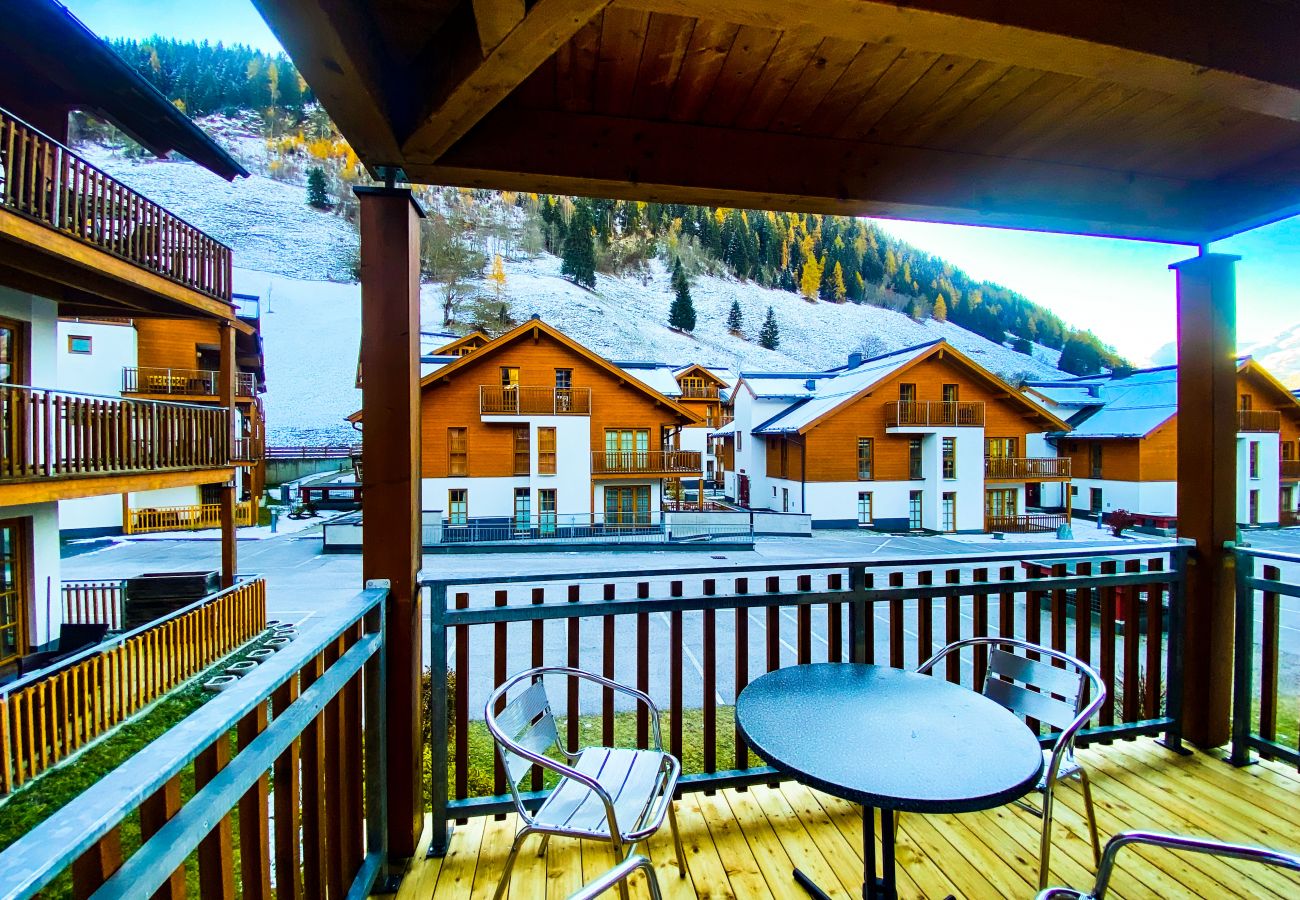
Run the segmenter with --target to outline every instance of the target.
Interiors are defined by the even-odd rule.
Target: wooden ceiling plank
[[[1040,136],[1049,133],[1061,123],[1072,119],[1076,112],[1097,94],[1105,91],[1110,86],[1104,83],[1077,78],[1074,83],[1042,104],[1012,128],[1005,129],[1000,135],[989,136],[981,144],[980,152],[992,155],[1031,158],[1032,154],[1023,152],[1021,148],[1029,145]]]
[[[651,18],[638,70],[632,103],[642,118],[663,119],[667,114],[673,90],[690,46],[697,20],[655,13]]]
[[[1190,141],[1173,148],[1152,167],[1158,165],[1169,172],[1186,172],[1189,177],[1212,179],[1266,160],[1288,148],[1300,145],[1300,137],[1290,123],[1246,113],[1239,113],[1233,122],[1210,133],[1201,141]]]
[[[1177,5],[1100,0],[1085,4],[1009,3],[1002,0],[731,0],[615,0],[622,4],[658,12],[721,18],[738,24],[784,30],[802,26],[819,27],[842,38],[871,43],[895,42],[920,51],[970,56],[973,47],[984,60],[1165,92],[1300,122],[1300,38],[1291,4],[1255,3],[1246,15],[1237,5],[1205,0],[1193,0]]]
[[[987,96],[991,89],[1003,79],[1010,70],[1005,66],[979,60],[965,74],[962,79],[930,104],[909,124],[906,143],[912,146],[926,146],[931,137],[946,130],[951,122],[964,110],[979,99]]]
[[[525,14],[525,0],[471,0],[476,23],[482,55],[487,57],[523,19]]]
[[[799,28],[782,34],[760,76],[754,81],[752,89],[734,121],[737,127],[748,129],[764,129],[789,95],[805,71],[817,64],[817,52],[824,36],[809,28]]]
[[[686,55],[673,88],[668,111],[668,118],[678,121],[696,120],[701,113],[723,68],[741,28],[735,24],[697,20]]]
[[[1106,133],[1132,135],[1142,128],[1148,117],[1164,115],[1161,110],[1164,105],[1178,102],[1175,98],[1152,91],[1139,91],[1102,117],[1093,127]],[[1066,137],[1046,149],[1047,158],[1073,164],[1082,164],[1095,159],[1099,149],[1094,145],[1082,145],[1073,143]]]
[[[1124,160],[1141,149],[1163,143],[1172,123],[1178,122],[1186,115],[1200,111],[1204,107],[1199,102],[1170,96],[1164,102],[1157,105],[1133,122],[1126,133],[1127,139],[1122,146],[1088,149],[1090,163],[1110,168],[1122,168]]]
[[[1003,115],[1005,109],[1041,80],[1047,77],[1045,73],[1011,66],[988,88],[950,118],[941,130],[931,133],[923,145],[950,149],[957,149],[965,145],[965,138],[989,118]]]
[[[1069,113],[1052,122],[1018,145],[1015,155],[1033,158],[1056,159],[1049,149],[1060,142],[1077,146],[1105,144],[1108,136],[1097,127],[1098,122],[1122,104],[1141,93],[1135,89],[1115,84],[1098,85],[1086,99]]]
[[[863,46],[837,82],[812,114],[807,117],[801,130],[808,133],[826,136],[833,135],[837,127],[849,116],[865,94],[873,88],[902,52],[902,48],[895,45],[868,44]]]
[[[867,133],[868,140],[886,143],[902,141],[916,143],[910,137],[917,121],[933,111],[945,94],[964,88],[966,76],[974,66],[976,61],[968,57],[945,55],[939,59]]]
[[[520,84],[548,58],[609,4],[609,0],[536,0],[520,23],[478,64],[463,72],[455,68],[443,75],[430,91],[426,111],[415,118],[419,123],[402,143],[403,158],[408,169],[414,165],[431,163]],[[407,77],[413,80],[419,73],[418,69]]]
[[[725,63],[702,112],[701,120],[713,124],[729,124],[733,122],[782,36],[780,31],[742,25],[731,47]]]
[[[1031,161],[989,158],[972,154],[761,132],[748,132],[743,155],[736,153],[734,132],[724,128],[507,109],[497,111],[447,154],[441,164],[420,171],[421,180],[478,187],[518,188],[648,200],[879,216],[1194,242],[1202,224],[1189,213],[1200,208],[1194,186],[1181,181]],[[534,137],[525,145],[508,137],[520,129]],[[671,152],[673,148],[691,147],[690,155]]]
[[[585,25],[555,53],[557,105],[562,109],[571,112],[588,112],[592,110],[594,101],[595,77],[604,14],[602,13]]]
[[[862,44],[833,37],[826,37],[821,43],[812,62],[804,71],[766,127],[769,130],[796,132],[802,130],[803,123],[814,113],[832,90],[862,49]]]
[[[595,92],[595,112],[622,116],[627,113],[633,96],[639,65],[646,39],[651,14],[644,11],[612,8],[605,12],[598,57]]]
[[[892,109],[914,84],[920,80],[940,59],[938,54],[904,48],[902,52],[871,89],[863,96],[853,110],[840,124],[834,133],[837,138],[849,139],[866,135],[872,127]]]
[[[1002,107],[990,113],[982,113],[964,134],[957,132],[941,135],[936,144],[940,149],[951,149],[982,148],[985,143],[996,139],[1016,128],[1045,104],[1051,101],[1063,92],[1079,84],[1080,79],[1051,72],[1044,73]]]

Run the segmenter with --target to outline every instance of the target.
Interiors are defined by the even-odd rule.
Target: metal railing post
[[[1166,748],[1184,755],[1191,752],[1182,745],[1185,602],[1185,585],[1190,545],[1180,547],[1170,553],[1171,565],[1178,577],[1169,585],[1169,610],[1167,626],[1166,659],[1166,676],[1167,682],[1165,706],[1165,715],[1171,722],[1166,726],[1162,743]]]
[[[445,856],[449,845],[451,830],[447,812],[448,796],[447,765],[448,761],[447,654],[447,632],[445,621],[447,606],[447,591],[445,583],[429,585],[431,694],[428,713],[429,719],[431,782],[430,796],[432,831],[428,853],[429,857]],[[469,723],[457,723],[458,727],[467,727]]]
[[[1251,719],[1253,701],[1253,655],[1254,591],[1251,583],[1254,576],[1255,557],[1247,550],[1233,546],[1227,559],[1235,561],[1235,594],[1234,668],[1232,700],[1233,708],[1230,764],[1240,767],[1252,762],[1250,754]]]

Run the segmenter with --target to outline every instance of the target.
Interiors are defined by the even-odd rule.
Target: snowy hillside
[[[339,217],[306,206],[303,187],[256,175],[230,184],[189,163],[131,159],[112,151],[94,147],[82,150],[96,164],[234,248],[238,290],[262,295],[268,393],[265,401],[272,445],[351,443],[358,436],[343,419],[361,404],[355,381],[359,336],[360,286],[348,282],[357,239],[351,225]],[[874,355],[942,337],[1005,379],[1068,377],[1052,366],[1059,354],[1037,345],[1028,357],[946,322],[917,322],[903,314],[870,305],[811,303],[794,294],[725,278],[700,276],[691,283],[698,324],[694,334],[679,333],[665,326],[671,295],[667,270],[657,261],[646,275],[615,277],[598,275],[594,292],[579,288],[559,276],[559,259],[545,254],[535,259],[507,260],[504,298],[517,322],[536,314],[608,358],[699,362],[741,370],[815,370],[841,365],[851,351]],[[781,339],[779,351],[766,351],[753,341],[769,306],[773,308]],[[431,284],[423,290],[422,315],[425,330],[441,330],[440,290]],[[729,334],[724,324],[733,299],[741,305],[746,339]]]

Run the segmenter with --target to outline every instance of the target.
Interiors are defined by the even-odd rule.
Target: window
[[[557,368],[555,371],[555,389],[569,391],[572,387],[572,380],[573,370],[570,368]]]
[[[900,404],[910,404],[916,402],[916,384],[912,383],[900,383],[899,388],[899,400]]]
[[[788,476],[789,469],[788,468],[789,461],[788,457],[789,443],[787,439],[781,438],[779,445],[779,475],[784,478]]]
[[[447,519],[449,525],[468,525],[468,510],[467,489],[450,489],[448,493],[448,515]]]
[[[448,432],[448,476],[463,476],[468,475],[468,450],[467,429],[463,427],[449,427]]]
[[[538,427],[538,474],[552,475],[557,473],[557,433],[555,427]]]
[[[993,437],[985,439],[985,458],[1014,458],[1018,456],[1018,439],[1014,437]]]
[[[92,353],[92,337],[81,335],[68,335],[68,353],[75,354],[88,355]]]
[[[942,497],[943,529],[946,532],[954,532],[956,529],[956,494],[951,492],[945,492]]]
[[[520,371],[518,367],[506,367],[502,366],[500,370],[501,384],[503,388],[518,388],[520,376]]]
[[[873,524],[873,496],[872,492],[859,492],[857,506],[857,520],[859,526],[869,526]]]
[[[874,443],[872,438],[859,437],[857,446],[858,480],[871,480],[873,476]]]
[[[1101,488],[1091,488],[1089,492],[1090,505],[1089,506],[1091,512],[1097,514],[1101,513],[1103,509],[1103,493]]]
[[[1256,526],[1259,522],[1260,490],[1251,490],[1248,497],[1249,507],[1249,523]]]
[[[986,519],[993,520],[1004,517],[1015,517],[1018,513],[1018,492],[1013,488],[986,489],[985,504],[985,511]],[[989,525],[996,525],[996,522],[990,522]]]
[[[790,507],[789,488],[782,488],[782,512],[790,512]]]
[[[530,448],[530,427],[526,425],[514,427],[513,444],[513,474],[518,475],[529,475],[531,471]]]
[[[1260,458],[1259,449],[1259,442],[1255,441],[1248,442],[1249,464],[1249,478],[1256,479],[1260,478],[1259,471],[1259,466]]]
[[[24,384],[28,381],[24,354],[25,324],[16,321],[0,318],[0,383]]]
[[[1103,470],[1103,446],[1099,443],[1093,443],[1089,445],[1090,468],[1091,478],[1101,478]]]
[[[923,477],[923,466],[922,443],[921,439],[913,439],[909,441],[909,480],[921,480]]]
[[[707,428],[712,428],[714,423],[714,416],[713,405],[706,406],[705,415],[705,424]]]
[[[742,443],[743,433],[739,430],[735,430],[735,448],[737,452],[742,450]]]
[[[650,488],[647,484],[623,487],[608,487],[604,488],[605,518],[605,525],[648,525],[650,521]]]
[[[1296,443],[1292,441],[1282,441],[1280,444],[1280,454],[1282,460],[1294,460],[1296,451]]]
[[[942,399],[945,404],[956,403],[959,398],[959,385],[955,384],[942,384]]]
[[[538,489],[539,533],[543,536],[554,536],[557,531],[556,525],[557,521],[557,489],[545,489]]]
[[[923,491],[911,491],[909,494],[909,529],[921,529],[923,526],[923,517],[922,513],[923,499]]]
[[[531,496],[529,488],[515,488],[514,493],[514,527],[516,532],[525,532],[530,529],[531,521]]]
[[[649,429],[606,429],[605,437],[606,469],[643,470],[648,467]]]
[[[25,618],[28,599],[28,576],[30,557],[30,546],[28,538],[28,519],[0,520],[0,665],[9,662],[26,652]]]
[[[1247,394],[1239,394],[1240,409],[1247,412],[1253,408],[1253,401],[1251,395]]]
[[[957,476],[956,457],[956,439],[952,437],[946,437],[942,439],[942,477],[945,479],[955,479]]]

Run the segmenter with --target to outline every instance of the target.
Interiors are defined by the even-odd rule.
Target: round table
[[[818,790],[862,805],[864,834],[864,898],[895,898],[894,823],[889,811],[956,813],[995,808],[1022,796],[1036,785],[1044,763],[1038,740],[1020,718],[982,695],[933,675],[923,675],[887,667],[849,663],[825,663],[784,668],[759,677],[742,691],[736,702],[736,720],[750,746],[776,770]],[[876,874],[873,809],[882,809],[882,871]],[[815,897],[827,896],[797,868],[793,877]]]

